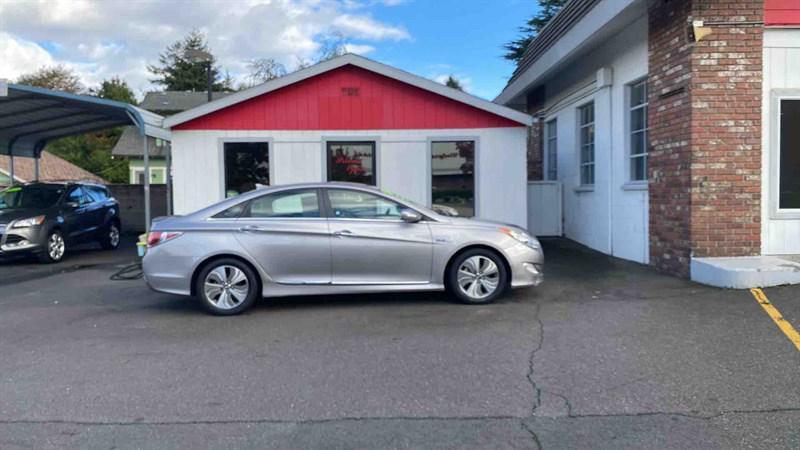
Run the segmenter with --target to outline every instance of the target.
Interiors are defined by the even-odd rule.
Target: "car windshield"
[[[13,209],[39,209],[48,208],[56,205],[64,191],[64,187],[59,185],[27,185],[25,186],[14,186],[0,191],[0,210]]]

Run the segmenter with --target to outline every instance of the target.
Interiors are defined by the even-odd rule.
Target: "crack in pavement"
[[[542,306],[541,301],[537,301],[533,316],[534,321],[538,324],[539,332],[537,345],[533,348],[529,355],[528,364],[528,369],[526,377],[533,390],[533,399],[530,416],[535,416],[537,408],[541,405],[541,392],[534,378],[535,366],[535,359],[536,353],[542,349],[544,338],[544,326],[540,316]]]

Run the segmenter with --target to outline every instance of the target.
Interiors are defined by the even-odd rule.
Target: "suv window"
[[[320,217],[320,212],[317,189],[303,189],[269,194],[253,199],[250,203],[249,210],[243,217],[260,218],[297,218]]]
[[[327,191],[333,216],[335,218],[381,219],[400,219],[400,212],[404,207],[398,203],[377,195],[361,191],[342,189],[331,189]]]
[[[84,190],[81,186],[77,186],[72,188],[69,192],[67,196],[67,202],[73,203],[77,203],[78,205],[82,205],[88,203]]]
[[[96,202],[101,202],[107,200],[108,196],[107,192],[104,188],[97,186],[84,186],[84,190],[88,195],[91,201]]]

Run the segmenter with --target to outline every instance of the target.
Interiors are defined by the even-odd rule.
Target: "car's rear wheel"
[[[119,248],[121,235],[119,224],[116,221],[112,221],[102,234],[99,239],[99,241],[103,249],[110,250]]]
[[[473,249],[458,255],[449,268],[447,276],[447,283],[449,291],[461,302],[471,304],[483,304],[490,303],[504,293],[508,283],[508,274],[505,266],[499,255],[489,250],[483,249]]]
[[[47,237],[44,250],[39,256],[39,260],[44,263],[56,263],[62,260],[66,251],[66,245],[62,233],[58,230],[53,230]]]
[[[259,294],[258,276],[253,269],[239,260],[226,258],[211,262],[202,269],[197,278],[195,289],[197,296],[205,308],[214,315],[232,315],[240,313],[252,306]]]

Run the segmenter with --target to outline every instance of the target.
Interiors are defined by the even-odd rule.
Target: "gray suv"
[[[37,256],[41,262],[52,263],[61,261],[70,245],[97,240],[104,249],[116,249],[120,242],[120,224],[118,203],[110,194],[106,187],[100,184],[81,182],[49,182],[45,183],[31,183],[13,186],[0,191],[0,257],[27,254]]]

